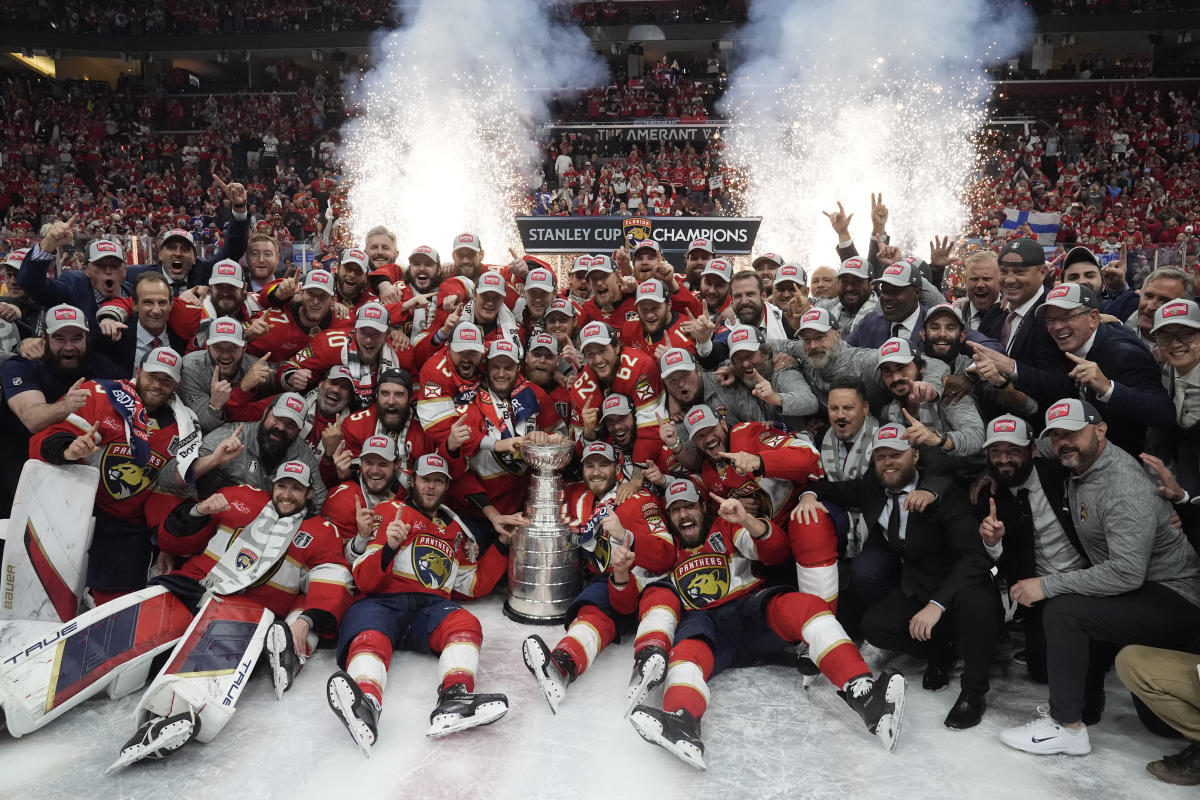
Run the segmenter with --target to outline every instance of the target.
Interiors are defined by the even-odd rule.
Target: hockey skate
[[[426,735],[430,738],[436,738],[474,727],[494,723],[505,715],[508,709],[508,700],[504,694],[473,694],[468,692],[463,684],[455,684],[439,692],[439,703],[430,716],[431,726]]]
[[[866,723],[870,732],[878,736],[889,751],[894,750],[900,731],[907,685],[903,676],[891,670],[885,670],[875,679],[866,676],[852,680],[843,696],[846,701]]]
[[[657,645],[649,645],[635,652],[635,660],[627,694],[627,703],[622,717],[628,718],[636,706],[642,704],[651,691],[662,683],[666,671],[668,654],[665,649]]]
[[[166,717],[155,717],[142,724],[134,735],[125,744],[118,759],[104,771],[105,776],[138,761],[149,759],[163,759],[180,748],[193,738],[200,728],[200,719],[190,712],[186,712]]]
[[[365,695],[355,681],[345,671],[337,671],[329,679],[327,685],[327,696],[330,707],[337,714],[364,755],[370,757],[372,747],[376,740],[379,710],[370,698]]]
[[[671,713],[644,705],[634,709],[629,718],[632,725],[642,738],[667,750],[692,767],[703,770],[707,768],[703,758],[704,745],[700,737],[700,721],[683,708]]]
[[[291,628],[285,623],[277,619],[268,628],[264,642],[264,648],[268,656],[271,677],[277,699],[282,699],[283,693],[289,688],[304,664],[295,648]]]
[[[568,658],[565,665],[560,663],[551,652],[541,637],[535,634],[526,638],[521,646],[525,664],[536,679],[554,714],[565,696],[566,688],[573,678],[573,665]]]

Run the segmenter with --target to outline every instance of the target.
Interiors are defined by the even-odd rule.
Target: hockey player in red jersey
[[[549,397],[561,419],[565,422],[570,419],[570,384],[559,370],[560,358],[559,342],[550,333],[539,333],[529,337],[524,355],[523,375],[528,382],[539,387]]]
[[[377,725],[386,683],[388,665],[395,647],[438,654],[442,674],[438,704],[431,715],[430,738],[497,721],[508,711],[507,698],[501,694],[473,694],[483,632],[477,619],[451,598],[487,595],[507,567],[509,533],[500,530],[498,541],[481,554],[468,528],[442,503],[449,489],[450,473],[446,460],[437,455],[426,455],[417,460],[413,491],[408,504],[391,501],[378,507],[381,520],[373,541],[354,565],[354,582],[365,595],[350,607],[339,633],[337,660],[342,669],[331,676],[327,686],[329,704],[345,725],[354,741],[368,757],[377,737]]]
[[[434,452],[439,448],[417,420],[411,406],[412,375],[404,370],[388,370],[380,375],[375,403],[369,408],[351,415],[342,424],[344,450],[352,457],[358,457],[366,440],[372,436],[386,436],[396,444],[397,480],[405,492],[411,485],[411,466],[420,455]]]
[[[372,435],[363,442],[357,456],[359,463],[357,474],[338,484],[331,490],[321,510],[321,515],[332,523],[347,546],[347,556],[350,561],[362,555],[367,544],[373,536],[377,520],[373,510],[381,504],[404,496],[398,495],[399,486],[395,442],[386,436]],[[349,548],[359,536],[355,551]]]
[[[651,279],[639,284],[637,289],[635,306],[637,318],[625,322],[620,329],[620,338],[625,348],[642,350],[657,358],[660,352],[672,348],[683,348],[695,354],[696,343],[681,330],[687,319],[674,310],[667,301],[666,290],[660,280]]]
[[[447,346],[440,350],[437,356],[422,365],[418,381],[419,385],[416,406],[417,417],[425,431],[439,446],[449,436],[450,428],[473,400],[479,384],[481,366],[486,348],[482,331],[475,324],[463,322],[455,327]]]
[[[572,528],[577,530],[591,580],[568,610],[567,633],[551,651],[540,636],[532,635],[524,641],[522,650],[525,663],[537,682],[554,713],[565,696],[567,686],[583,674],[601,651],[617,638],[621,628],[632,628],[633,606],[618,612],[611,606],[609,586],[611,553],[622,544],[636,553],[635,562],[648,574],[655,575],[667,571],[674,558],[674,549],[662,517],[659,502],[646,492],[638,492],[623,502],[616,500],[619,477],[615,453],[610,445],[598,441],[584,448],[582,463],[584,482],[568,489],[568,516]]]
[[[750,514],[739,500],[712,496],[712,501],[719,504],[715,515],[690,479],[676,479],[666,488],[667,520],[675,545],[673,567],[656,582],[674,592],[684,612],[675,631],[661,710],[641,704],[630,715],[631,724],[645,740],[663,747],[693,767],[705,769],[700,721],[709,701],[708,680],[726,668],[745,665],[804,641],[821,671],[889,750],[895,747],[903,711],[906,683],[902,676],[887,669],[876,679],[823,599],[778,586],[766,586],[758,572],[759,564],[786,561],[790,555],[787,538],[775,522]],[[613,554],[613,576],[610,582],[611,604],[628,614],[637,606],[636,552],[618,545]]]
[[[349,326],[349,321],[336,319],[332,313],[331,308],[334,291],[332,274],[316,268],[309,273],[302,287],[299,297],[281,308],[267,310],[259,319],[263,320],[267,328],[265,332],[246,345],[246,353],[255,356],[269,354],[269,360],[274,363],[284,362],[309,344],[312,338],[323,331],[333,328],[343,329]]]
[[[571,389],[571,433],[577,439],[583,432],[583,412],[585,408],[599,407],[606,394],[621,394],[627,397],[634,409],[639,438],[653,439],[657,434],[657,412],[662,388],[657,361],[641,350],[624,350],[615,338],[613,330],[603,323],[593,322],[583,327],[580,336],[580,345],[586,364]]]

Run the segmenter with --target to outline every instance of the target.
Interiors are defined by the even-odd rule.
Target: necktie
[[[887,493],[891,501],[892,505],[888,520],[886,534],[889,541],[896,547],[900,547],[902,542],[900,535],[901,509],[900,506],[901,499],[908,493],[905,491],[900,491],[896,492],[888,491]]]
[[[1005,347],[1007,351],[1012,333],[1012,325],[1017,316],[1016,311],[1011,311],[1007,313],[1001,332],[1002,338],[1002,343]]]
[[[891,330],[891,337],[896,338],[901,338],[902,327],[900,323],[893,323]]]
[[[158,336],[153,336],[150,342],[150,349],[152,350],[158,348],[162,346],[162,339]]]

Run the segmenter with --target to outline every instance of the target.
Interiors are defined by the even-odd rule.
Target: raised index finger
[[[66,222],[67,227],[73,227],[78,217],[78,213],[71,215],[71,217]]]
[[[994,496],[993,498],[989,498],[990,516],[993,520],[997,519],[997,513]]]

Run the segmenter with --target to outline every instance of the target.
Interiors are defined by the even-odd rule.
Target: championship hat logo
[[[1016,424],[1014,420],[999,419],[993,425],[993,432],[995,433],[1016,432]]]
[[[364,444],[364,447],[379,448],[386,448],[391,440],[384,436],[373,436],[368,438]]]
[[[318,283],[327,284],[331,281],[332,277],[331,273],[329,273],[323,270],[315,270],[309,273],[309,280]]]
[[[899,430],[896,426],[890,425],[879,429],[878,434],[878,439],[882,440],[889,439],[897,439],[899,436]]]
[[[474,242],[474,236],[471,234],[460,234],[456,240],[457,243],[470,244]]]
[[[426,459],[427,464],[431,467],[440,468],[445,468],[446,466],[445,461],[439,456],[433,454],[429,454]]]
[[[163,351],[159,351],[156,357],[157,362],[166,366],[173,367],[176,365],[178,359],[176,355]]]
[[[864,269],[864,262],[859,258],[850,258],[842,265],[846,269],[850,269],[858,271]]]
[[[1047,299],[1052,299],[1067,296],[1070,292],[1073,284],[1063,284],[1057,287],[1056,287],[1047,295]]]
[[[285,406],[289,409],[298,413],[303,413],[304,409],[304,405],[303,401],[295,397],[289,397],[285,399]],[[301,472],[301,466],[294,463],[285,464],[285,471],[294,472]]]
[[[477,341],[477,334],[475,330],[468,328],[460,329],[459,334],[460,341]]]
[[[656,288],[654,284],[648,281],[639,285],[639,294],[652,294],[656,292]]]
[[[422,245],[414,249],[413,254],[420,254],[429,255],[433,252],[431,247]]]
[[[499,286],[503,280],[498,273],[490,272],[484,274],[481,278],[481,282],[483,285],[494,286]]]
[[[1188,312],[1188,307],[1186,303],[1172,303],[1163,307],[1162,312],[1162,317],[1167,318],[1178,316],[1186,316]]]
[[[688,484],[684,481],[678,481],[673,483],[669,489],[669,494],[674,495],[688,492]]]
[[[1066,416],[1070,413],[1070,407],[1069,403],[1060,403],[1051,407],[1047,415],[1047,419],[1051,420]]]
[[[700,422],[704,417],[704,411],[700,407],[688,413],[686,420],[689,425],[694,425]]]
[[[797,267],[789,265],[780,268],[776,277],[798,277],[799,271]]]
[[[303,474],[304,470],[304,466],[302,464],[295,462],[289,462],[284,465],[284,471],[289,473],[298,474]],[[288,404],[291,408],[293,400],[289,397]]]
[[[236,333],[236,326],[234,323],[224,322],[219,322],[214,325],[215,332],[220,335],[231,335]]]
[[[683,358],[683,351],[674,351],[666,354],[664,358],[664,363],[667,365],[674,365],[682,362]]]
[[[883,274],[888,275],[898,275],[902,273],[905,269],[905,265],[901,264],[893,264],[885,269]]]
[[[509,341],[498,340],[492,343],[492,347],[497,351],[511,354],[513,351],[513,346]]]
[[[78,313],[75,309],[63,308],[65,309],[60,309],[55,312],[55,319],[59,321],[68,320],[78,320]]]
[[[604,331],[599,323],[592,323],[585,327],[582,333],[582,337],[586,338],[604,335]]]
[[[108,241],[99,241],[95,243],[95,248],[97,252],[104,252],[115,253],[117,252],[117,248],[116,244]]]
[[[880,350],[880,355],[889,355],[897,353],[900,351],[900,342],[896,341],[892,341],[884,343]]]
[[[621,403],[621,396],[616,395],[605,398],[604,405],[605,410],[618,407]]]
[[[361,311],[363,318],[374,319],[381,319],[382,313],[380,309],[376,307],[366,307]]]
[[[733,331],[729,337],[729,343],[736,343],[746,341],[749,339],[750,331],[744,328]]]
[[[356,249],[350,249],[347,254],[347,258],[352,259],[359,259],[364,261],[368,258],[364,251]]]
[[[236,276],[236,269],[233,265],[227,264],[221,264],[217,266],[217,274],[223,276]]]

